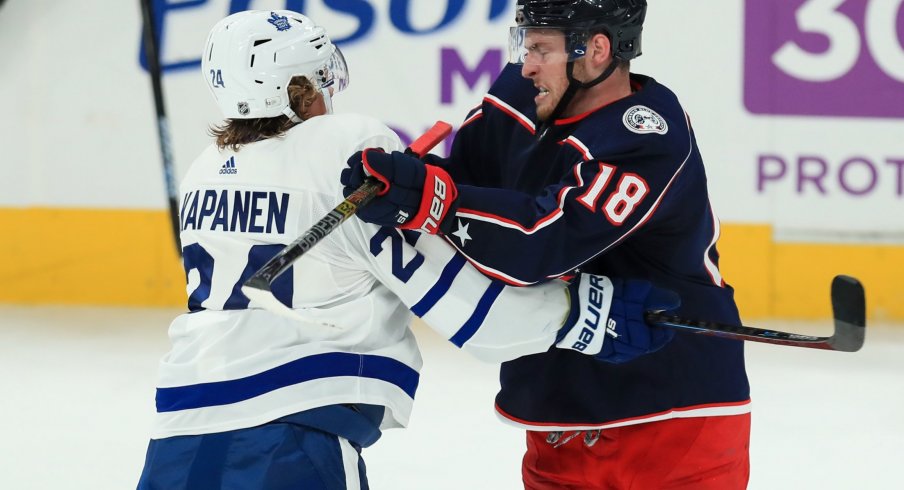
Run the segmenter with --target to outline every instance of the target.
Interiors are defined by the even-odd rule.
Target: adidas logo
[[[228,174],[232,175],[237,174],[237,170],[236,166],[235,157],[231,156],[220,169],[219,174],[223,175]]]

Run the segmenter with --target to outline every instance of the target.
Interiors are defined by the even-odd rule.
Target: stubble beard
[[[560,97],[554,101],[548,100],[550,96],[547,96],[547,100],[545,100],[541,103],[537,105],[537,117],[540,122],[547,122],[559,101]]]

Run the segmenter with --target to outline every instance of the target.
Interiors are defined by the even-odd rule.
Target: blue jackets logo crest
[[[631,131],[640,134],[655,133],[663,135],[668,132],[668,125],[665,119],[655,111],[645,106],[639,105],[630,108],[625,114],[623,120],[626,127]]]
[[[271,12],[271,16],[267,21],[272,24],[276,27],[278,31],[285,31],[290,30],[291,26],[287,17],[278,15],[274,12]]]

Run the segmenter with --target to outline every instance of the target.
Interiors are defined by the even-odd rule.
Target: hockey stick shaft
[[[712,322],[692,320],[672,315],[666,315],[654,313],[647,313],[645,317],[648,324],[663,327],[667,327],[699,334],[739,340],[752,341],[783,345],[819,348],[829,348],[825,345],[829,337],[822,337],[803,335],[745,326],[738,326]]]
[[[293,242],[282,250],[249,278],[244,284],[242,289],[248,294],[247,288],[262,291],[269,291],[271,283],[291,266],[299,258],[361,208],[371,201],[382,188],[383,184],[373,178],[369,178],[342,202]],[[452,127],[447,123],[439,121],[429,130],[413,142],[406,151],[422,157],[450,134]]]
[[[168,118],[166,116],[162,83],[162,70],[159,55],[159,45],[156,34],[156,25],[153,4],[153,0],[141,0],[141,4],[143,23],[144,51],[152,84],[154,99],[159,143],[170,215],[171,226],[178,254],[181,256],[180,229],[178,214],[178,203]]]
[[[656,313],[647,313],[645,319],[649,325],[672,328],[698,334],[714,336],[736,340],[752,341],[779,345],[848,352],[855,352],[861,348],[865,339],[865,296],[863,287],[857,279],[849,276],[835,276],[831,289],[831,298],[835,331],[831,337],[819,337],[751,327],[730,325],[713,322],[690,320],[675,316]]]

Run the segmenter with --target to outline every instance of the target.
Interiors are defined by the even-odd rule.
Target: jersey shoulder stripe
[[[584,161],[590,161],[594,158],[589,149],[586,145],[577,138],[572,135],[559,143],[562,144],[567,144],[573,147],[581,154]]]
[[[469,115],[461,125],[459,129],[463,128],[468,126],[474,122],[482,118],[483,114],[482,109],[478,109],[473,113]]]
[[[497,108],[505,114],[513,118],[524,127],[532,134],[536,133],[535,125],[532,120],[501,99],[493,95],[488,94],[484,100],[489,104]]]

